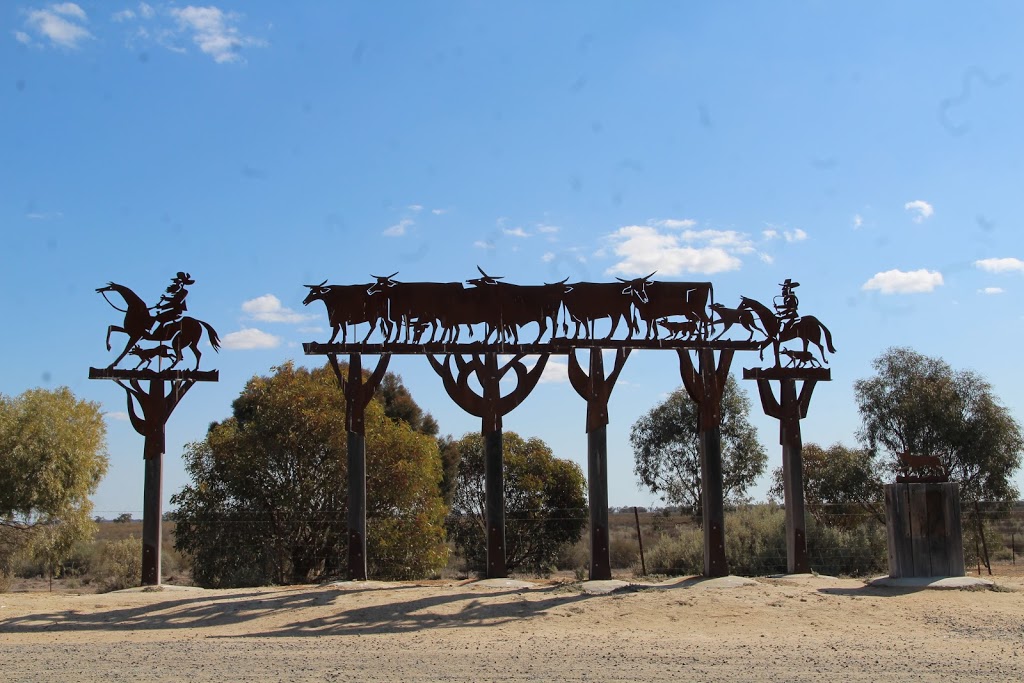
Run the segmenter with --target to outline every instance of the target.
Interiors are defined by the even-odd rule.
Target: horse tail
[[[836,353],[836,349],[833,347],[831,334],[828,328],[819,321],[818,323],[820,326],[825,338],[827,348],[830,353]]]
[[[207,331],[210,343],[213,349],[219,352],[220,344],[220,340],[218,335],[214,328],[208,323],[201,320],[197,320]]]

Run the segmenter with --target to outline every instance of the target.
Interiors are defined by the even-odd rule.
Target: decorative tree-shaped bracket
[[[130,421],[135,431],[144,437],[144,455],[145,465],[143,503],[143,522],[142,585],[159,585],[161,580],[162,473],[162,459],[165,452],[165,432],[166,422],[182,398],[197,381],[219,381],[219,371],[131,370],[89,368],[89,379],[112,379],[125,390]],[[148,392],[142,385],[142,380],[149,380]]]
[[[361,353],[350,353],[347,378],[339,366],[336,353],[329,353],[328,358],[346,401],[348,502],[347,517],[348,572],[350,580],[367,580],[366,543],[366,488],[365,409],[384,376],[390,359],[389,353],[381,355],[374,372],[365,378],[362,370]]]
[[[802,443],[800,422],[807,414],[812,393],[817,382],[831,380],[831,371],[826,368],[770,368],[766,369],[744,369],[743,376],[744,380],[756,380],[763,409],[767,415],[780,421],[780,442],[782,449],[787,556],[787,573],[808,573],[810,569],[806,541],[805,507],[802,474]],[[771,380],[779,381],[781,386],[779,399],[772,393]],[[797,389],[797,381],[803,381],[803,386]]]
[[[573,387],[579,395],[587,401],[588,469],[588,487],[590,515],[590,565],[589,576],[591,580],[611,580],[608,523],[607,427],[609,422],[608,403],[612,389],[630,353],[629,349],[620,348],[616,352],[614,368],[609,376],[605,378],[602,349],[590,348],[590,358],[589,375],[584,372],[576,356],[576,348],[569,353],[568,376]]]
[[[465,411],[480,418],[485,448],[485,521],[487,533],[487,578],[506,578],[503,456],[502,435],[502,417],[517,407],[537,385],[548,359],[549,354],[541,354],[533,368],[528,369],[522,361],[526,354],[518,354],[500,367],[496,353],[472,354],[468,359],[460,355],[447,354],[442,364],[432,355],[427,356],[431,366],[440,377],[449,396]],[[500,383],[509,370],[514,370],[517,378],[516,387],[508,394],[502,397]],[[468,382],[474,374],[482,390],[480,394],[475,392]],[[451,358],[455,359],[457,373],[452,371]]]
[[[681,377],[688,394],[698,407],[698,429],[701,463],[702,505],[704,541],[704,575],[710,577],[728,576],[728,569],[725,551],[724,522],[724,493],[721,448],[721,401],[733,356],[734,350],[722,350],[716,367],[713,349],[702,349],[697,352],[699,356],[699,372],[695,369],[688,350],[678,350]]]

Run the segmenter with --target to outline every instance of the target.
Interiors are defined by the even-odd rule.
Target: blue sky
[[[300,3],[14,3],[0,6],[0,224],[3,230],[0,312],[4,321],[2,393],[64,385],[108,410],[111,468],[94,499],[99,515],[142,510],[142,440],[125,420],[124,394],[113,382],[87,380],[87,368],[112,362],[103,341],[107,325],[121,322],[94,289],[113,279],[154,302],[179,269],[193,274],[189,312],[217,327],[226,346],[202,365],[220,370],[220,383],[196,385],[169,421],[164,500],[186,483],[179,456],[185,442],[201,439],[209,422],[225,418],[247,379],[289,359],[313,366],[300,344],[329,337],[323,306],[302,307],[306,282],[366,282],[370,273],[399,273],[398,279],[448,281],[473,277],[476,266],[524,285],[559,279],[602,281],[656,271],[661,280],[712,280],[717,301],[733,306],[742,294],[768,302],[786,277],[800,281],[801,313],[818,316],[834,334],[833,381],[818,387],[803,429],[805,442],[854,444],[858,423],[852,382],[871,375],[870,362],[889,346],[905,345],[984,375],[1019,420],[1024,412],[1024,379],[1013,342],[1023,337],[1024,240],[1020,237],[1024,95],[1019,3],[736,3],[484,2]],[[648,351],[633,353],[611,398],[609,438],[611,505],[652,504],[656,499],[636,486],[627,432],[636,419],[680,384],[673,353]],[[525,403],[505,419],[505,429],[546,439],[558,455],[585,464],[585,408],[552,358],[551,373]],[[391,365],[447,434],[479,430],[479,422],[453,405],[424,358],[395,357]],[[777,425],[754,406],[753,419],[776,467],[780,459]],[[756,365],[754,354],[738,354],[733,369]]]

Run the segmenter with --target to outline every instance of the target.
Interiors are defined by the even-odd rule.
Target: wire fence
[[[347,578],[347,514],[342,511],[324,511],[298,519],[270,520],[255,515],[224,519],[191,519],[190,523],[212,539],[204,552],[214,557],[213,566],[245,568],[241,581],[283,583]],[[703,567],[703,535],[699,510],[675,507],[651,510],[615,506],[609,510],[608,549],[613,571],[620,576],[647,574],[680,575],[700,574]],[[886,573],[888,564],[884,510],[846,505],[807,505],[807,545],[811,568],[825,575],[862,576]],[[393,529],[416,520],[410,515],[369,516],[367,520],[367,561],[371,575],[380,578],[429,578],[470,576],[472,569],[452,543],[444,543],[440,535],[430,539],[382,539],[376,533],[384,527]],[[961,514],[965,562],[972,571],[993,575],[1016,573],[1024,539],[1024,504],[981,503],[966,505]],[[731,573],[752,576],[786,573],[785,510],[771,503],[731,507],[726,513],[726,551]],[[578,542],[565,544],[539,569],[542,574],[562,572],[583,576],[591,560],[587,510],[536,509],[506,513],[506,538],[540,536],[555,526],[575,526],[580,534]],[[176,536],[172,513],[164,527],[164,573],[185,578],[198,558],[174,549]],[[101,524],[100,539],[142,532],[134,511],[97,511],[97,517],[121,519],[121,524]],[[421,562],[419,555],[433,552],[430,562]]]

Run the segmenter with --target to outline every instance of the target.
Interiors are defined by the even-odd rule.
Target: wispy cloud
[[[130,417],[127,412],[119,411],[110,411],[103,414],[110,420],[120,421],[129,421]]]
[[[693,219],[660,219],[662,220],[657,220],[652,223],[654,225],[671,229],[687,229],[697,226],[697,221]]]
[[[286,323],[295,324],[315,319],[316,316],[299,313],[283,306],[280,300],[271,293],[246,301],[242,305],[242,309],[251,319],[263,322]]]
[[[405,235],[407,231],[407,229],[414,225],[414,220],[406,218],[384,230],[382,234],[391,237],[397,237]]]
[[[415,213],[419,213],[424,209],[423,205],[417,204],[412,204],[408,206],[407,205],[407,209]]]
[[[907,272],[894,269],[888,271],[877,273],[861,286],[863,290],[877,290],[884,294],[894,294],[927,293],[944,284],[943,277],[940,272],[923,269]]]
[[[223,348],[231,350],[244,350],[267,349],[275,348],[279,346],[281,341],[278,337],[264,332],[255,328],[244,328],[238,331],[227,334],[222,341]]]
[[[63,217],[63,213],[59,211],[45,212],[32,211],[26,214],[26,218],[33,220],[49,220],[58,219]]]
[[[994,273],[1019,272],[1024,272],[1024,261],[1016,258],[1008,257],[1006,258],[993,258],[978,260],[974,262],[974,266],[987,272]]]
[[[495,249],[496,247],[495,243],[490,240],[478,240],[473,242],[473,246],[477,248],[486,249]]]
[[[980,293],[986,295],[996,295],[1004,293],[1006,291],[1002,288],[998,287],[988,287],[977,290]]]
[[[913,221],[916,223],[921,223],[926,219],[930,217],[934,214],[934,209],[931,204],[923,200],[916,200],[905,203],[904,209],[914,214]]]
[[[852,225],[854,229],[860,229],[863,225],[863,217],[859,214],[855,214],[852,220]]]
[[[195,45],[205,54],[209,55],[218,63],[245,62],[240,51],[247,47],[263,47],[267,43],[256,38],[242,34],[235,24],[241,16],[236,12],[224,12],[216,6],[198,7],[192,5],[182,8],[171,8],[168,13],[177,20],[180,29],[190,34]]]
[[[517,226],[513,228],[502,228],[503,234],[515,237],[522,238],[527,238],[531,236],[531,235],[525,232],[522,227]]]
[[[807,239],[808,235],[804,230],[798,228],[790,230],[785,228],[781,230],[774,226],[761,231],[762,239],[766,241],[771,241],[782,238],[789,243],[799,242]]]
[[[431,213],[435,215],[442,215],[446,213],[448,213],[449,209],[447,209],[436,208],[431,210]]]
[[[89,22],[86,13],[79,5],[71,2],[49,4],[45,9],[28,9],[25,24],[26,31],[15,32],[15,39],[24,44],[30,44],[34,42],[31,34],[51,45],[69,49],[78,49],[84,41],[94,38],[92,34],[84,25]]]
[[[803,241],[807,239],[807,233],[801,229],[798,228],[791,231],[784,231],[783,235],[786,241],[791,243]]]
[[[560,227],[552,225],[542,224],[538,224],[536,227],[537,232],[541,234],[554,234],[560,232]]]
[[[548,263],[552,262],[555,258],[555,254],[549,251],[544,253],[541,258],[542,262]]]

